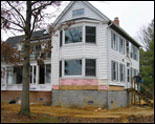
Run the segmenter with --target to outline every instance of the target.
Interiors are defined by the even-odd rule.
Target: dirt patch
[[[4,103],[2,103],[1,106],[1,123],[145,123],[154,123],[154,109],[147,106],[132,106],[121,108],[109,110],[105,109],[89,108],[65,108],[48,106],[38,105],[31,105],[31,113],[32,111],[31,118],[20,116],[19,117],[18,113],[20,109],[20,105],[15,105],[17,104],[12,105]]]

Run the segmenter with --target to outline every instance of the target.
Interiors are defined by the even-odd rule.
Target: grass
[[[106,122],[110,123],[115,122],[127,122],[129,121],[128,117],[132,116],[133,117],[140,117],[141,119],[141,116],[152,118],[154,122],[154,109],[146,106],[132,106],[120,108],[109,110],[105,109],[97,110],[98,109],[92,107],[74,108],[66,108],[49,106],[37,105],[31,105],[30,109],[31,111],[31,118],[26,117],[18,115],[18,113],[20,109],[20,105],[14,104],[1,103],[1,122],[4,123],[66,123],[73,122],[81,123],[86,122],[86,123],[91,121],[92,122]]]

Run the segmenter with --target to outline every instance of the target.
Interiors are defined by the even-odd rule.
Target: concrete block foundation
[[[128,105],[129,105],[130,101],[130,94],[126,91],[104,91],[86,90],[53,90],[52,93],[52,105],[54,106],[71,107],[78,107],[91,106],[105,108],[109,108],[109,109],[113,108],[124,107]]]

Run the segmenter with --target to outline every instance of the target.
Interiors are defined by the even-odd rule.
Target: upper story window
[[[123,54],[125,54],[125,42],[120,36],[119,41],[119,52]]]
[[[131,43],[130,50],[130,57],[134,59],[134,60],[138,60],[138,48],[132,44]]]
[[[84,8],[80,9],[74,10],[73,9],[72,14],[73,17],[78,16],[84,15]]]
[[[86,26],[86,43],[96,43],[96,27],[94,27]]]
[[[65,44],[74,43],[82,42],[82,25],[81,27],[77,27],[71,28],[65,31]]]
[[[111,48],[117,51],[118,51],[118,35],[116,34],[112,31],[111,32]]]

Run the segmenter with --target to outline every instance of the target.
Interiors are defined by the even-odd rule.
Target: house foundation
[[[52,105],[54,106],[71,107],[82,107],[89,106],[105,108],[109,108],[109,109],[113,108],[124,107],[130,104],[130,94],[126,91],[107,91],[83,90],[53,90],[52,93]]]
[[[43,92],[39,91],[30,91],[30,103],[45,104],[51,104],[51,99],[52,95],[51,92],[47,92],[41,91]],[[22,96],[22,91],[1,91],[1,102],[8,102],[13,99],[17,100],[21,100]]]

